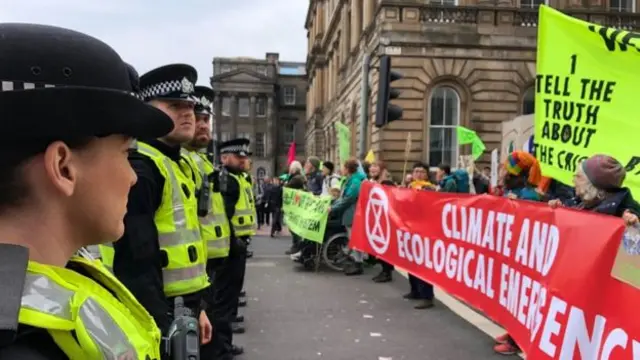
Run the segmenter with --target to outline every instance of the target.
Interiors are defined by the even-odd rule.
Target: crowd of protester
[[[539,163],[532,154],[522,151],[515,151],[507,155],[500,167],[496,186],[491,187],[490,168],[485,166],[481,171],[474,171],[472,176],[464,169],[454,169],[448,164],[440,164],[433,172],[427,164],[420,162],[414,164],[410,173],[405,175],[401,182],[396,183],[382,161],[367,163],[352,159],[344,162],[338,172],[331,161],[322,162],[316,157],[309,157],[303,165],[296,160],[290,164],[288,174],[282,178],[283,184],[276,187],[279,193],[274,209],[282,206],[282,186],[311,192],[316,195],[330,195],[333,199],[329,211],[328,228],[332,226],[342,226],[350,237],[352,224],[361,185],[365,180],[388,186],[398,186],[418,191],[436,191],[452,193],[470,193],[504,197],[516,201],[527,201],[546,202],[552,209],[562,206],[614,216],[622,218],[628,226],[637,226],[640,206],[633,198],[629,189],[622,186],[626,173],[621,163],[611,156],[595,155],[582,162],[575,173],[572,186],[542,176]],[[393,265],[380,260],[376,260],[356,250],[350,250],[350,255],[344,267],[344,274],[350,276],[363,274],[365,262],[380,264],[382,270],[371,280],[381,283],[392,281]],[[434,307],[434,288],[432,284],[409,274],[409,291],[403,298],[415,301],[414,309],[428,309]],[[311,256],[316,247],[293,233],[292,246],[287,252],[295,260],[303,256]],[[514,354],[520,351],[508,333],[496,338],[495,352],[507,355]],[[273,195],[267,195],[262,201],[270,202]]]

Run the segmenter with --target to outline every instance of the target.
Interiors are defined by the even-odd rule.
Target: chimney
[[[279,59],[279,53],[266,53],[266,60],[270,63],[278,63]]]

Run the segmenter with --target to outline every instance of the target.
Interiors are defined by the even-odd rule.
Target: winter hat
[[[307,160],[314,168],[319,169],[320,167],[321,163],[320,159],[314,156],[312,156],[307,159]]]
[[[538,186],[542,178],[540,167],[536,158],[532,155],[523,151],[515,151],[508,155],[505,161],[505,168],[511,175],[519,176],[523,171],[528,172],[528,177],[527,179],[528,183],[534,186]]]
[[[582,162],[582,169],[589,181],[597,188],[605,190],[610,189],[616,189],[621,187],[627,173],[621,163],[611,156],[600,154],[596,154]]]
[[[334,173],[333,172],[335,168],[335,167],[333,163],[329,161],[325,161],[327,162],[323,162],[323,167],[327,168],[328,169],[330,173]]]

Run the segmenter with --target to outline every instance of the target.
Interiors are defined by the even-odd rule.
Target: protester
[[[540,167],[536,158],[532,155],[523,151],[515,151],[508,155],[504,163],[503,183],[505,195],[512,199],[520,199],[525,200],[540,201],[546,190],[538,189],[542,179]]]
[[[282,183],[280,178],[275,177],[272,179],[272,183],[267,192],[267,198],[268,208],[271,212],[272,223],[270,236],[273,238],[281,233],[282,229],[282,223],[283,217],[282,210],[283,198],[283,194]]]
[[[305,178],[302,174],[303,169],[301,163],[297,161],[292,161],[289,167],[289,177],[285,186],[288,188],[300,190],[305,190]],[[295,233],[291,233],[292,237],[292,245],[290,249],[285,252],[286,255],[296,254],[299,250],[298,246],[302,239]]]
[[[323,174],[320,170],[321,161],[316,157],[313,156],[308,158],[304,166],[305,174],[307,181],[307,187],[308,191],[316,195],[322,194],[323,186]]]
[[[433,285],[410,274],[409,275],[410,292],[402,296],[406,299],[413,300],[418,300],[418,303],[413,307],[416,309],[427,309],[434,306],[434,290]],[[409,188],[416,190],[435,190],[435,186],[430,182],[428,180],[428,166],[425,164],[420,162],[413,165],[412,178],[413,180],[408,185]]]
[[[504,196],[514,200],[519,199],[519,200],[542,201],[542,195],[545,191],[541,190],[549,181],[542,177],[538,160],[532,155],[523,151],[514,151],[505,158],[502,183],[504,184]],[[520,350],[511,336],[507,333],[495,338],[495,340],[498,344],[494,346],[494,351],[504,355],[510,355],[517,354]]]
[[[289,188],[301,190],[305,190],[306,181],[304,175],[302,174],[303,168],[299,161],[293,161],[289,166],[288,178],[285,186]]]
[[[376,183],[383,185],[387,185],[391,186],[395,185],[391,179],[390,180],[390,175],[386,168],[385,164],[381,161],[376,161],[370,165],[369,170],[369,180]],[[392,274],[395,267],[381,259],[377,259],[377,262],[381,265],[382,269],[380,273],[375,276],[372,280],[377,283],[383,283],[392,281]]]
[[[340,188],[340,177],[336,174],[334,174],[334,165],[331,161],[323,162],[322,169],[323,177],[322,195],[330,195],[331,189],[336,187]]]
[[[346,227],[349,237],[351,236],[351,229],[357,201],[360,190],[361,183],[365,180],[366,176],[357,159],[350,159],[345,162],[343,166],[343,173],[347,178],[340,198],[330,206],[330,211],[333,216],[340,216],[342,220],[342,225]],[[364,254],[354,250],[351,255],[353,262],[348,263],[344,270],[345,275],[359,275],[363,273],[363,266]]]
[[[270,185],[268,177],[264,177],[263,181],[258,181],[256,188],[256,209],[257,215],[258,229],[261,229],[262,225],[269,226],[270,220],[269,222],[270,213],[268,209],[268,202],[267,195]]]
[[[633,198],[628,188],[622,186],[627,173],[622,164],[612,157],[599,154],[591,157],[581,163],[578,167],[573,179],[576,197],[566,202],[567,206],[575,208],[624,218],[628,226],[638,223],[638,215],[640,215],[640,205]],[[562,205],[559,199],[549,201],[550,206],[555,207]]]

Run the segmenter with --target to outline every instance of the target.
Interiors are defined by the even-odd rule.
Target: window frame
[[[241,117],[246,118],[250,116],[250,99],[247,97],[238,97],[238,117]],[[244,102],[246,102],[246,113],[243,113],[242,110],[243,107],[240,105]]]
[[[223,116],[231,116],[231,98],[227,96],[226,96],[222,98],[221,111]],[[225,110],[225,103],[228,104],[228,105]]]
[[[265,98],[263,97],[260,97],[256,98],[256,104],[255,102],[256,110],[255,108],[256,117],[266,117],[267,111],[267,102]],[[261,107],[259,105],[260,103],[264,104],[262,106],[264,111],[265,112],[261,113],[257,110]]]
[[[295,86],[284,86],[283,89],[283,101],[285,105],[296,105],[296,102],[297,90]],[[287,94],[287,90],[291,90],[293,94]],[[292,97],[292,102],[287,100],[291,100],[289,97]]]
[[[262,132],[256,132],[256,138],[254,144],[254,152],[253,156],[260,157],[266,157],[266,133]]]
[[[429,97],[429,121],[427,129],[428,133],[427,137],[429,142],[428,147],[428,164],[431,170],[436,169],[439,163],[434,165],[431,157],[432,149],[431,145],[432,139],[432,129],[448,129],[452,132],[451,136],[452,140],[452,157],[449,165],[453,168],[457,167],[460,154],[460,150],[456,132],[456,127],[461,124],[462,99],[456,87],[446,84],[438,85],[433,88]],[[434,96],[439,89],[446,89],[451,91],[455,96],[457,105],[456,118],[452,120],[452,125],[445,125],[447,121],[446,107],[442,105],[443,112],[442,121],[443,125],[433,125],[432,109],[433,107]],[[448,160],[443,155],[443,151],[441,148],[440,161],[438,162],[444,162]],[[441,101],[446,102],[446,97],[443,97]]]

